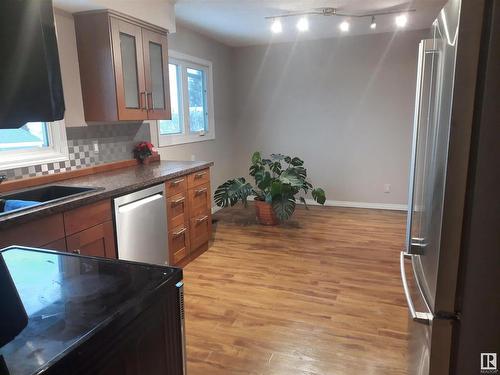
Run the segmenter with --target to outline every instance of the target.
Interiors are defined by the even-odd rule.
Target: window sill
[[[54,151],[52,148],[48,150],[32,151],[24,153],[20,153],[10,158],[5,162],[0,162],[0,170],[4,170],[38,165],[65,161],[69,160],[69,156],[67,153]]]
[[[159,147],[166,147],[179,145],[193,143],[215,140],[215,134],[211,133],[208,133],[202,136],[200,135],[159,135]]]

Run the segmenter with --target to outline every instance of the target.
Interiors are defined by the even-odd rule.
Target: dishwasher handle
[[[129,212],[130,211],[138,208],[159,199],[163,199],[164,198],[163,194],[156,194],[149,196],[133,202],[124,204],[118,207],[118,212],[121,213]]]
[[[401,250],[400,257],[400,268],[401,276],[404,292],[408,307],[410,315],[413,321],[427,325],[431,324],[434,316],[430,313],[424,312],[417,312],[413,303],[408,284],[406,279],[405,262],[406,259],[412,259],[413,254],[409,254]]]

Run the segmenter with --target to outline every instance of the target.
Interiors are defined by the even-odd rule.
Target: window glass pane
[[[120,43],[124,85],[125,105],[128,108],[139,108],[139,91],[137,70],[136,57],[136,50],[135,37],[124,33],[120,33]]]
[[[181,115],[180,110],[181,106],[181,102],[180,83],[180,70],[178,65],[174,64],[169,64],[170,93],[171,104],[172,120],[160,120],[160,135],[177,134],[182,133]]]
[[[49,142],[48,129],[46,123],[42,122],[31,122],[18,129],[0,129],[0,151],[14,150],[21,149],[40,148],[49,147]]]
[[[187,68],[187,73],[188,87],[190,131],[192,132],[207,131],[208,129],[206,97],[206,82],[205,71],[191,68]]]

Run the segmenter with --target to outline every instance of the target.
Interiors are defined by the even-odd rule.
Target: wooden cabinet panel
[[[84,255],[97,256],[111,258],[117,258],[114,233],[114,229],[112,221],[108,221],[106,222],[92,227],[70,236],[66,239],[68,251]]]
[[[190,211],[190,218],[198,216],[208,210],[211,206],[210,186],[208,183],[188,190],[188,194]]]
[[[188,175],[188,188],[192,188],[200,185],[209,183],[210,181],[210,176],[209,169],[205,169]]]
[[[187,200],[186,193],[180,193],[173,196],[167,198],[167,216],[169,230],[180,225],[188,225],[188,215]]]
[[[39,247],[43,249],[44,249],[60,251],[67,251],[66,239],[64,238],[57,240],[42,246]]]
[[[178,194],[179,193],[185,192],[187,188],[187,179],[186,175],[181,177],[167,181],[166,184],[167,197]]]
[[[64,238],[64,233],[63,214],[57,214],[43,218],[0,231],[0,248],[2,248],[14,245],[33,247],[39,247],[51,242]]]
[[[68,236],[104,222],[107,221],[112,220],[112,215],[111,200],[104,200],[98,202],[71,210],[64,213],[64,226],[66,235]]]
[[[144,60],[144,68],[146,93],[146,106],[148,119],[162,120],[163,119],[171,119],[170,98],[168,67],[168,52],[167,39],[166,35],[162,35],[142,28],[142,41]]]
[[[176,264],[182,260],[189,255],[189,231],[187,225],[181,225],[174,228],[169,232],[169,240],[170,264]]]
[[[205,212],[191,219],[190,232],[190,243],[191,247],[190,251],[194,252],[198,247],[209,241],[211,233],[211,215],[209,211]]]

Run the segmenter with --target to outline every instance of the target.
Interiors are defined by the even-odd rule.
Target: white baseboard
[[[370,209],[392,210],[405,211],[407,210],[407,205],[403,204],[374,203],[364,202],[341,201],[331,200],[327,200],[324,205],[326,206],[341,207],[363,208]],[[306,203],[309,205],[320,205],[312,199],[306,199]]]
[[[213,206],[211,209],[211,211],[212,215],[221,210],[223,208],[218,206]]]
[[[340,207],[363,208],[369,209],[392,210],[403,211],[407,211],[407,205],[403,204],[397,204],[377,203],[361,202],[341,201],[331,200],[327,200],[323,206]],[[211,210],[213,215],[214,214],[223,208],[218,206],[213,206]],[[309,205],[320,205],[312,199],[306,199],[306,203]],[[253,199],[249,197],[249,202]]]

